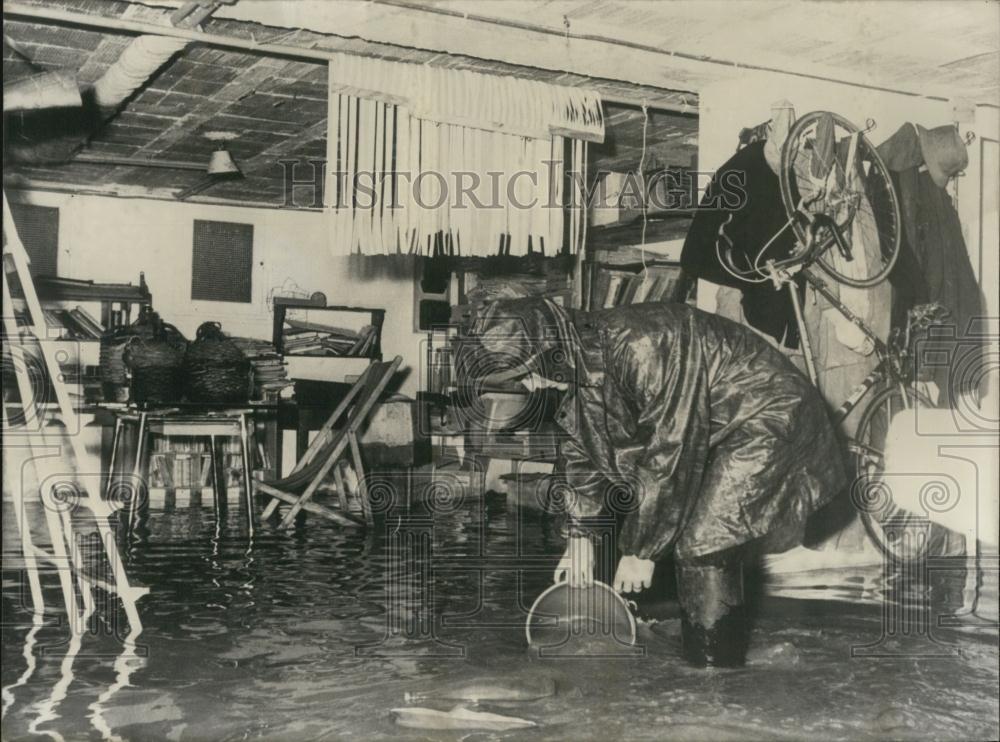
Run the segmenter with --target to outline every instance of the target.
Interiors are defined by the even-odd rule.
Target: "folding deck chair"
[[[340,460],[347,460],[348,450],[359,481],[358,489],[366,523],[371,525],[373,521],[357,434],[364,426],[380,396],[403,359],[397,355],[392,362],[379,362],[371,364],[352,387],[324,424],[290,474],[285,478],[270,482],[254,482],[255,490],[273,498],[263,511],[262,520],[268,520],[282,502],[291,505],[279,524],[279,528],[289,528],[299,511],[305,510],[344,525],[362,525],[347,513],[347,494],[339,466]],[[310,500],[332,468],[339,497],[340,510],[326,507]]]

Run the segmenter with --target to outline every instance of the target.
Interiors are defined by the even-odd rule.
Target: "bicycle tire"
[[[877,450],[882,457],[881,465],[876,469],[870,460],[871,454],[854,453],[854,458],[856,481],[871,481],[880,474],[884,466],[885,442],[893,409],[903,410],[902,393],[896,384],[877,391],[865,408],[860,418],[854,440],[871,450]],[[889,498],[882,508],[875,508],[868,504],[855,503],[867,533],[880,550],[896,563],[909,563],[926,556],[932,540],[929,534],[919,549],[906,549],[912,542],[894,540],[881,524],[892,518],[898,524],[901,519],[911,518],[925,520],[902,509],[891,500],[891,489],[880,493]],[[926,401],[912,388],[906,386],[906,393],[910,405],[927,405]],[[880,415],[886,412],[885,418],[880,420]],[[896,407],[886,404],[895,401]]]
[[[879,284],[887,278],[899,256],[902,229],[899,204],[889,172],[877,151],[862,132],[858,138],[858,152],[862,162],[869,163],[864,183],[865,201],[872,210],[871,217],[875,225],[881,262],[881,266],[873,275],[861,278],[844,274],[835,264],[829,253],[835,242],[834,236],[828,233],[820,237],[817,262],[823,271],[839,283],[858,288],[868,288]],[[790,130],[782,148],[779,172],[779,183],[782,200],[786,213],[792,221],[792,227],[801,245],[809,244],[808,228],[796,216],[800,198],[795,171],[795,162],[802,136],[827,113],[815,110],[799,118]],[[849,134],[858,133],[858,128],[839,114],[831,114],[835,124]],[[856,208],[839,228],[842,235],[857,215]]]

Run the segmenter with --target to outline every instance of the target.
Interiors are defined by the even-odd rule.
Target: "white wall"
[[[387,309],[382,341],[384,357],[402,356],[409,372],[400,391],[412,395],[418,390],[418,355],[423,335],[413,333],[414,290],[413,267],[409,259],[366,258],[331,255],[328,250],[322,213],[184,203],[160,200],[35,192],[16,194],[22,201],[60,207],[60,222],[58,270],[61,276],[110,282],[137,282],[140,271],[144,272],[158,313],[190,338],[200,323],[210,320],[221,321],[224,330],[232,334],[271,339],[272,325],[269,296],[284,286],[311,292],[322,291],[330,304]],[[254,269],[251,304],[191,300],[192,235],[195,218],[246,223],[254,225]]]
[[[971,119],[961,122],[961,128],[975,133],[976,138],[968,147],[970,161],[963,177],[957,178],[957,201],[965,240],[969,248],[973,267],[984,289],[988,314],[992,321],[990,332],[996,334],[1000,328],[996,320],[1000,315],[1000,236],[1000,165],[997,160],[1000,146],[1000,116],[996,107],[978,106],[973,110]]]

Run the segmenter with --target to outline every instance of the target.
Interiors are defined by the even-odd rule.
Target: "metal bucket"
[[[572,588],[565,582],[554,584],[543,592],[535,601],[528,615],[525,630],[529,646],[553,654],[588,655],[603,656],[620,653],[634,645],[636,638],[636,623],[627,601],[608,585],[595,580],[590,588]]]

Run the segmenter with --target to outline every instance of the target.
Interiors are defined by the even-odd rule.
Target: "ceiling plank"
[[[274,76],[275,64],[273,59],[262,58],[247,68],[237,77],[211,96],[204,97],[163,132],[147,143],[139,152],[139,156],[153,156],[158,151],[166,149],[189,136],[192,131],[215,116],[222,113],[241,98],[253,94],[257,86]]]
[[[270,165],[276,165],[279,159],[286,158],[311,142],[321,138],[325,138],[327,134],[327,121],[325,117],[323,119],[312,124],[303,130],[296,136],[287,138],[266,149],[259,154],[238,164],[245,173],[255,173]]]
[[[131,37],[111,34],[105,34],[97,47],[86,61],[79,69],[77,76],[80,81],[90,83],[96,82],[113,62],[119,58],[122,52],[131,42]],[[122,12],[120,18],[129,19],[139,16],[141,8],[131,5]]]

